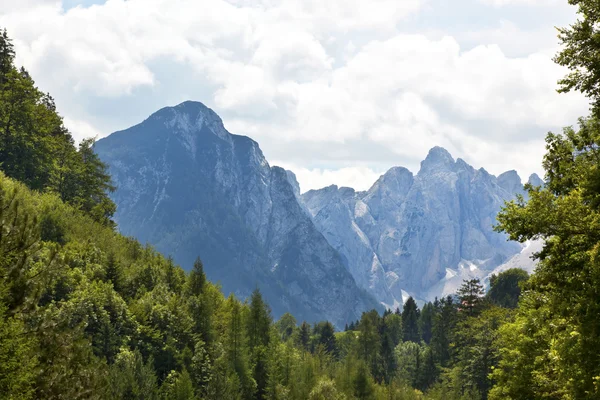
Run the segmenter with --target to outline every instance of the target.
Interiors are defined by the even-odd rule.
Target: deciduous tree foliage
[[[545,245],[539,256],[540,262],[535,274],[531,277],[523,304],[519,307],[516,321],[503,328],[504,345],[501,351],[504,356],[495,375],[499,383],[492,393],[497,399],[507,395],[524,398],[520,389],[528,385],[530,393],[537,397],[574,398],[594,398],[600,396],[600,333],[598,329],[598,316],[600,312],[600,268],[597,261],[598,244],[600,240],[600,215],[599,211],[600,187],[600,126],[594,117],[580,120],[579,130],[568,128],[561,135],[549,134],[547,138],[548,152],[543,160],[548,182],[545,188],[530,188],[528,203],[521,199],[507,205],[499,217],[500,225],[514,240],[545,239]],[[535,345],[527,348],[526,342],[536,338]],[[511,378],[518,371],[519,379]],[[527,355],[526,359],[520,360],[520,355]]]
[[[509,308],[516,308],[518,304],[518,300],[521,294],[522,287],[529,278],[529,274],[524,270],[516,268],[512,268],[497,275],[492,275],[490,279],[490,289],[487,296],[490,301],[499,306]]]

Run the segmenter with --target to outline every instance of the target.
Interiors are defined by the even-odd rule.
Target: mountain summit
[[[277,316],[289,310],[298,318],[313,321],[328,319],[339,325],[360,317],[361,312],[379,306],[374,299],[358,287],[339,254],[320,233],[298,199],[300,195],[293,175],[280,168],[270,166],[256,142],[247,137],[229,134],[216,113],[199,102],[186,102],[177,106],[161,109],[140,124],[98,141],[96,151],[109,168],[118,189],[113,197],[118,206],[115,217],[122,232],[154,245],[160,251],[174,257],[175,261],[189,268],[198,255],[202,258],[209,278],[222,284],[224,290],[244,297],[259,286]]]
[[[434,147],[423,162],[416,177],[407,169],[399,167],[392,168],[378,179],[367,192],[350,192],[330,187],[305,193],[302,198],[316,225],[332,245],[340,252],[359,285],[370,292],[381,302],[389,306],[400,304],[410,295],[425,300],[454,293],[464,278],[478,277],[484,279],[494,270],[521,252],[522,245],[507,241],[506,236],[493,231],[497,214],[504,201],[524,193],[520,177],[515,171],[509,171],[496,178],[483,169],[476,170],[462,159],[455,160],[448,151],[440,147]],[[540,184],[540,179],[534,176],[529,180]]]

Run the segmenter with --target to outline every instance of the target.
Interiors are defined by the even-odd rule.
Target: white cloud
[[[42,88],[53,93],[66,122],[78,137],[125,128],[159,108],[185,96],[205,102],[222,115],[227,127],[236,133],[246,134],[258,140],[270,159],[290,160],[304,188],[327,183],[355,184],[362,188],[387,167],[401,164],[415,169],[430,147],[441,144],[456,156],[496,173],[515,168],[524,173],[539,170],[545,131],[573,123],[588,107],[580,95],[557,95],[556,80],[566,72],[552,62],[552,39],[544,40],[544,29],[532,31],[503,14],[490,26],[473,25],[453,34],[431,35],[429,31],[408,33],[402,30],[405,24],[416,21],[425,4],[435,7],[435,0],[326,0],[109,0],[103,5],[65,10],[53,0],[24,0],[20,2],[0,1],[0,26],[7,26],[17,48],[19,63],[25,64]],[[457,0],[453,7],[471,7],[470,1]],[[513,44],[522,37],[532,39],[526,45]],[[492,6],[507,5],[507,1],[487,2]]]
[[[563,0],[478,0],[482,3],[493,6],[498,7],[513,5],[529,5],[544,6],[548,6],[555,5]]]
[[[8,13],[18,11],[29,11],[35,8],[47,6],[55,7],[59,8],[62,0],[0,0],[0,9],[4,13]]]
[[[71,133],[76,143],[80,143],[83,139],[92,138],[99,138],[103,135],[90,124],[85,121],[78,120],[74,120],[67,117],[63,121],[65,126]]]
[[[294,172],[300,184],[302,194],[313,189],[318,189],[335,184],[340,187],[350,187],[356,190],[368,190],[385,171],[381,171],[377,172],[370,168],[363,166],[338,168],[340,169],[307,168],[283,162],[275,162],[273,164]]]

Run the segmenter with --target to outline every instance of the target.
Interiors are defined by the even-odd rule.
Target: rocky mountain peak
[[[510,193],[515,193],[521,190],[522,186],[521,179],[517,172],[515,170],[511,170],[503,173],[499,175],[497,179],[498,185]]]
[[[217,136],[222,139],[229,140],[231,135],[225,130],[222,119],[211,109],[200,102],[192,101],[187,101],[172,107],[167,107],[160,110],[148,117],[150,121],[159,121],[163,123],[165,127],[176,134],[189,135],[197,135],[204,131],[203,127]]]
[[[151,244],[160,251],[171,256],[185,268],[191,266],[197,256],[202,257],[207,275],[211,280],[220,282],[225,293],[233,292],[243,298],[258,286],[272,306],[275,317],[289,311],[306,321],[330,320],[338,326],[360,317],[363,311],[379,307],[375,299],[358,287],[341,256],[316,228],[306,208],[300,201],[299,185],[293,173],[278,167],[271,167],[256,142],[245,136],[229,134],[214,111],[199,102],[187,102],[157,111],[142,123],[98,141],[94,150],[108,166],[118,189],[111,195],[118,207],[115,217],[122,233]]]
[[[528,179],[528,183],[534,186],[542,186],[544,185],[544,181],[535,173],[533,173]]]
[[[458,158],[455,164],[457,171],[466,171],[469,173],[474,173],[475,171],[473,167],[464,160],[462,158]]]
[[[434,172],[439,169],[448,169],[455,165],[455,161],[449,152],[445,149],[441,147],[437,146],[431,149],[428,154],[424,161],[421,162],[421,168],[419,173],[428,172]]]
[[[392,195],[392,197],[402,196],[405,195],[413,184],[414,180],[413,174],[407,169],[403,167],[394,167],[390,169],[376,181],[374,185],[368,191],[368,197],[372,199],[375,196],[379,197]]]
[[[404,167],[391,167],[381,178],[385,181],[395,181],[411,179],[414,177],[411,171]]]

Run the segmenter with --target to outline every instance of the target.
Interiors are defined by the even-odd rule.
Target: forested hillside
[[[0,399],[416,399],[459,400],[482,399],[596,399],[600,397],[600,136],[600,48],[598,44],[600,7],[595,1],[570,0],[580,7],[580,22],[559,32],[565,47],[555,60],[574,71],[561,82],[561,91],[580,90],[591,98],[591,117],[581,119],[578,129],[568,128],[561,134],[548,134],[545,161],[546,179],[544,187],[529,187],[528,200],[521,198],[504,206],[497,229],[508,233],[513,240],[545,240],[536,271],[531,277],[516,268],[492,277],[487,294],[478,280],[465,281],[457,294],[419,307],[410,297],[401,310],[363,313],[359,321],[349,321],[345,330],[337,333],[330,322],[307,324],[286,313],[276,322],[258,289],[246,300],[223,295],[218,287],[207,280],[199,258],[188,273],[149,247],[117,233],[111,219],[115,208],[106,195],[112,186],[104,165],[94,156],[92,139],[76,148],[49,96],[38,91],[27,71],[14,67],[14,53],[6,32],[0,36],[0,224]]]
[[[2,175],[0,181],[2,296],[0,335],[0,393],[11,399],[45,398],[226,399],[282,399],[381,398],[403,399],[424,398],[412,388],[431,389],[428,398],[461,398],[464,389],[469,396],[485,392],[492,382],[487,377],[493,362],[495,329],[511,312],[491,304],[514,304],[518,293],[513,270],[503,275],[509,284],[495,285],[501,292],[496,300],[493,290],[488,301],[480,296],[482,288],[475,281],[466,285],[458,303],[451,298],[427,305],[420,311],[410,298],[402,311],[380,315],[375,311],[366,313],[343,332],[335,332],[332,323],[300,324],[288,313],[275,323],[258,290],[244,303],[232,296],[225,298],[217,287],[206,280],[201,261],[197,261],[189,274],[155,251],[117,233],[63,202],[54,194],[35,194],[23,185]],[[441,376],[452,384],[435,384]]]

